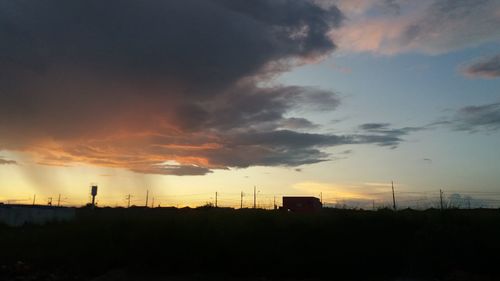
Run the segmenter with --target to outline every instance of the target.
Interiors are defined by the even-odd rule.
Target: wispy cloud
[[[2,157],[0,157],[0,165],[17,165],[17,161],[13,160],[6,159]]]
[[[454,116],[450,119],[448,124],[455,130],[460,131],[476,132],[481,131],[485,132],[490,131],[495,131],[500,129],[500,103],[493,103],[489,104],[474,106],[470,106],[464,107],[458,110]]]
[[[462,71],[465,75],[472,77],[491,78],[500,78],[500,54],[497,55],[485,58],[479,59],[463,68]]]
[[[422,158],[422,162],[423,161],[428,164],[432,164],[433,162],[434,161],[430,158]]]
[[[451,114],[425,126],[430,129],[441,128],[448,128],[455,131],[466,131],[470,133],[478,133],[482,132],[485,133],[497,131],[500,129],[500,102],[480,105],[473,105],[467,106],[454,110]]]
[[[399,143],[404,141],[403,137],[408,135],[413,132],[416,132],[428,129],[427,126],[412,127],[392,128],[390,123],[366,123],[359,126],[359,129],[366,133],[364,139],[373,141],[378,140],[378,144],[382,146],[389,146],[393,148],[397,147]]]
[[[405,1],[359,0],[355,1],[345,0],[338,0],[338,6],[346,15],[347,19],[341,29],[333,31],[332,35],[343,51],[350,52],[371,52],[385,54],[394,54],[406,52],[417,52],[431,54],[445,53],[454,50],[476,46],[489,42],[498,42],[500,38],[500,32],[497,27],[500,23],[500,2],[493,0],[437,0]]]

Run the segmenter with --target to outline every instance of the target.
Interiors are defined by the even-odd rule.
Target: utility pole
[[[320,194],[320,203],[323,204],[322,193],[321,191]]]
[[[256,209],[256,186],[254,186],[254,195],[253,208]]]
[[[395,194],[393,181],[391,181],[392,188],[393,204],[393,209],[396,210],[396,203]]]
[[[243,207],[243,198],[244,194],[242,191],[240,194],[240,209],[244,208]]]
[[[151,205],[153,209],[154,207],[154,203],[155,199],[153,196],[152,201],[152,205]]]
[[[33,201],[33,206],[35,206],[36,200],[36,194],[34,194]]]
[[[147,190],[146,198],[145,207],[148,207],[149,191],[150,190]]]
[[[127,208],[130,208],[131,196],[129,193],[126,197],[127,201],[128,199]]]
[[[61,194],[58,195],[57,207],[61,206],[60,205],[61,198]]]
[[[276,196],[274,196],[274,203],[273,201],[274,210],[278,209],[277,208],[276,203]]]
[[[218,192],[215,192],[215,206],[217,209],[218,201],[217,203],[218,199]]]
[[[442,212],[444,208],[443,205],[443,192],[440,188],[440,208]]]

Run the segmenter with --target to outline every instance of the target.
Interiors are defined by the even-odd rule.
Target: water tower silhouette
[[[92,200],[91,204],[92,208],[95,208],[95,197],[97,196],[98,186],[96,185],[92,185],[91,188],[91,192]]]

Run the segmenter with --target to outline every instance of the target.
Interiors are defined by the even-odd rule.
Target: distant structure
[[[0,204],[0,224],[17,227],[27,224],[34,224],[41,225],[52,222],[72,221],[76,216],[76,212],[75,208],[69,208],[63,207],[57,208],[50,206],[43,206],[39,205],[35,206],[31,205],[20,205],[16,204],[12,205],[8,205]]]
[[[283,205],[282,209],[293,212],[313,212],[321,210],[322,204],[319,198],[313,197],[288,196],[283,196]]]
[[[92,200],[91,204],[92,208],[95,208],[95,198],[97,195],[98,186],[96,185],[92,185],[91,188],[91,192]]]

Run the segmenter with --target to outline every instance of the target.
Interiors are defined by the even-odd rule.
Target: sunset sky
[[[41,205],[61,193],[64,205],[87,203],[90,184],[98,184],[100,205],[126,205],[125,195],[133,194],[133,204],[142,204],[147,189],[161,205],[196,206],[213,201],[215,192],[220,192],[220,205],[239,206],[240,192],[245,192],[244,205],[251,206],[253,187],[257,187],[260,206],[269,206],[276,195],[323,195],[326,202],[385,202],[393,179],[401,198],[409,199],[412,194],[432,198],[441,188],[448,193],[500,195],[500,0],[253,0],[181,0],[177,1],[99,0],[0,0],[0,201],[30,203],[35,193]]]

